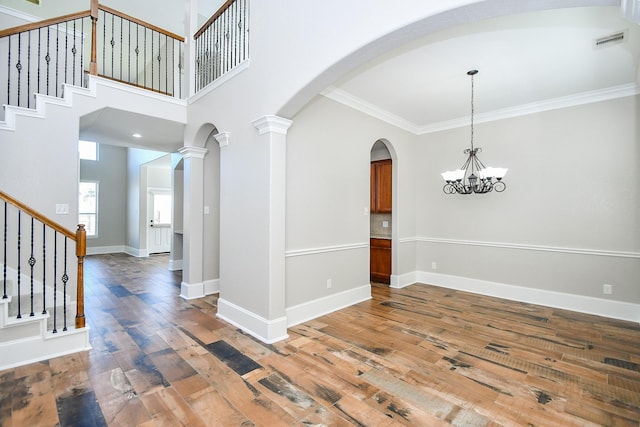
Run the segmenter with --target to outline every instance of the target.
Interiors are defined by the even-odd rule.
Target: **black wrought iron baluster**
[[[5,200],[4,205],[4,222],[3,229],[4,227],[3,244],[4,245],[3,258],[3,299],[8,299],[7,290],[7,233],[8,229],[7,224],[7,206],[8,204]]]
[[[161,81],[161,58],[162,60],[161,53],[161,35],[159,31],[158,33],[158,54],[157,58],[158,62],[158,89],[161,93],[162,92]]]
[[[151,66],[151,74],[150,78],[151,82],[151,89],[153,89],[154,66],[153,56],[154,54],[154,44],[153,31],[151,31],[151,37],[150,35],[151,41],[151,62],[150,60]],[[146,88],[146,83],[145,86]]]
[[[17,318],[22,318],[21,313],[21,212],[22,211],[18,210],[18,223],[17,256],[18,254],[17,261],[17,307],[18,311],[17,314]]]
[[[31,233],[30,256],[28,260],[28,263],[30,267],[30,317],[34,317],[34,268],[36,261],[34,255],[34,219],[35,218],[31,217]]]
[[[110,42],[111,48],[111,77],[114,77],[114,62],[115,64],[114,55],[114,50],[115,42],[114,37],[115,19],[115,15],[111,13],[111,38]]]
[[[58,79],[60,72],[60,24],[56,24],[56,98],[58,95]]]
[[[57,239],[58,232],[54,229],[54,251],[53,272],[53,276],[54,280],[53,287],[53,328],[52,333],[57,333],[57,273],[57,265],[58,261],[57,252],[57,245],[58,237]]]
[[[132,82],[131,75],[131,21],[128,21],[128,82]]]
[[[65,38],[64,59],[64,79],[63,84],[68,82],[68,29],[68,22],[69,21],[65,22]]]
[[[67,247],[68,237],[65,236],[64,241],[64,272],[62,277],[63,287],[63,331],[67,331],[67,297],[66,299],[67,291],[67,283],[69,278],[67,274]]]
[[[81,19],[80,46],[81,46],[80,51],[80,78],[83,83],[82,85],[84,86],[84,77],[83,79],[84,73],[84,25],[85,19]]]
[[[147,58],[147,31],[146,27],[143,27],[144,34],[143,57],[143,83],[145,88],[147,87],[146,80],[146,76],[147,72],[146,68]]]
[[[42,314],[46,314],[46,256],[46,224],[43,223],[42,232],[43,245],[42,250],[42,266],[43,274],[42,287],[43,305],[43,309]]]
[[[136,56],[136,85],[140,84],[139,83],[139,55],[140,51],[139,46],[139,24],[136,23],[136,46],[135,50]]]
[[[40,73],[41,53],[41,28],[38,28],[38,43],[37,64],[37,93],[40,93]]]
[[[182,59],[182,55],[181,48],[182,44],[180,42],[178,45],[178,51],[179,49],[178,56],[178,63],[179,79],[179,83],[180,99],[182,99],[182,70],[183,66]]]
[[[55,70],[55,96],[58,97],[58,89],[59,83],[58,85],[59,77],[59,28],[59,24],[56,24],[56,50],[55,55],[56,59]]]
[[[76,44],[77,35],[76,30],[76,20],[74,20],[73,23],[73,46],[71,51],[73,56],[73,63],[72,68],[73,72],[72,77],[72,84],[76,86],[76,55],[77,51]]]
[[[46,75],[46,94],[49,95],[49,87],[50,65],[51,58],[50,53],[50,27],[47,27],[47,53],[45,57],[46,64],[47,68]]]
[[[16,64],[16,68],[18,72],[17,77],[17,101],[19,107],[20,105],[20,100],[21,78],[21,71],[22,67],[21,60],[21,38],[22,40],[21,34],[18,34],[18,60]]]
[[[102,44],[103,58],[101,66],[103,72],[106,76],[106,22],[106,12],[103,11],[103,42]]]
[[[10,105],[11,81],[11,36],[9,36],[8,39],[8,59],[7,64],[8,70],[7,77],[8,75],[7,82],[7,105]]]
[[[237,59],[237,25],[236,27],[237,19],[237,3],[234,2],[230,7],[231,11],[231,21],[232,25],[230,26],[231,40],[231,67],[235,67]]]
[[[168,95],[169,92],[168,79],[169,70],[168,72],[168,49],[169,39],[167,35],[165,35],[165,91]]]
[[[120,80],[124,80],[123,75],[123,71],[122,67],[123,57],[123,20],[124,19],[120,18],[120,73],[119,78]]]
[[[30,108],[31,91],[30,87],[31,79],[30,75],[31,73],[31,31],[27,31],[27,108]]]

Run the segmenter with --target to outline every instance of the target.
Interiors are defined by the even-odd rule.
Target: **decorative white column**
[[[203,195],[204,164],[203,160],[208,150],[198,147],[185,147],[178,149],[184,160],[184,202],[183,225],[183,276],[181,286],[181,297],[188,299],[198,298],[205,296],[203,280],[203,212],[204,208]]]
[[[285,217],[286,207],[285,203],[286,183],[285,177],[286,161],[286,132],[293,122],[289,120],[274,116],[265,116],[252,122],[252,125],[258,129],[257,143],[267,145],[266,156],[264,160],[267,164],[264,170],[267,174],[260,177],[267,185],[268,199],[266,204],[260,205],[258,214],[267,221],[266,246],[261,246],[256,252],[265,257],[265,265],[260,259],[259,266],[267,266],[259,284],[261,299],[257,308],[254,304],[253,310],[247,310],[243,305],[243,301],[235,294],[233,302],[224,296],[225,282],[221,282],[221,293],[218,303],[218,316],[226,321],[235,325],[264,342],[271,343],[287,338],[285,270]],[[215,137],[221,143],[227,139]],[[262,153],[264,147],[259,147]],[[225,280],[221,274],[221,281]]]

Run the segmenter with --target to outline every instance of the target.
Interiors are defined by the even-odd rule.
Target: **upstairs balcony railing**
[[[90,9],[67,15],[0,31],[0,104],[34,108],[34,94],[39,93],[54,96],[62,96],[62,84],[85,85],[84,75],[88,74],[100,76],[179,98],[187,95],[183,75],[186,51],[184,38],[151,24],[100,4],[95,0],[90,0]],[[249,0],[228,0],[194,35],[195,93],[249,59]]]
[[[146,22],[101,5],[95,0],[91,0],[90,10],[84,11],[0,31],[0,103],[30,108],[34,106],[33,93],[62,96],[62,84],[84,85],[84,73],[96,75],[126,83],[171,96],[181,98],[183,93],[182,69],[184,38]]]
[[[195,91],[197,92],[215,80],[245,61],[249,59],[249,0],[230,0],[224,3],[221,7],[194,35],[195,44]]]

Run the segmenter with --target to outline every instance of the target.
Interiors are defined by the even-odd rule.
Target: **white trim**
[[[322,95],[330,99],[373,117],[416,135],[419,135],[419,127],[415,124],[401,117],[380,108],[376,105],[368,102],[360,98],[355,96],[348,92],[333,86],[331,86],[320,93]]]
[[[169,267],[167,268],[171,271],[175,271],[182,270],[183,268],[183,261],[182,259],[178,260],[171,260],[170,258],[169,263]]]
[[[178,148],[178,152],[182,155],[183,159],[188,159],[192,158],[199,159],[203,159],[209,150],[203,148],[192,146],[186,146],[179,149]]]
[[[474,115],[474,123],[488,122],[532,114],[547,111],[631,96],[640,95],[640,86],[637,82],[565,96]],[[378,119],[398,127],[416,135],[420,135],[468,126],[470,120],[467,116],[424,126],[419,126],[363,100],[341,89],[334,87],[328,87],[321,95]]]
[[[181,290],[180,297],[187,300],[200,298],[205,296],[204,289],[204,283],[200,282],[196,283],[191,283],[181,282]]]
[[[145,258],[149,256],[148,250],[146,249],[142,249],[136,248],[129,246],[125,246],[125,253],[132,256],[141,258]]]
[[[86,251],[86,255],[97,255],[104,254],[123,253],[127,253],[125,245],[114,245],[112,246],[87,246]]]
[[[36,22],[42,20],[42,18],[13,9],[2,5],[0,5],[0,13],[24,20],[28,23]]]
[[[601,316],[635,322],[640,322],[640,304],[630,303],[565,293],[493,282],[470,278],[436,273],[418,271],[414,273],[418,283],[422,283],[484,295],[522,302]]]
[[[640,253],[636,252],[617,251],[607,250],[589,249],[533,245],[509,243],[477,241],[453,239],[422,237],[417,237],[413,239],[402,239],[401,243],[413,241],[420,242],[450,244],[472,246],[494,247],[498,248],[550,252],[599,256],[617,257],[626,258],[640,258]]]
[[[323,253],[334,252],[357,249],[365,248],[369,248],[370,242],[364,243],[356,243],[350,244],[321,247],[304,249],[293,250],[289,250],[285,252],[285,257],[290,257],[303,256]]]
[[[89,329],[89,325],[84,328],[78,329],[73,329],[61,333],[53,334],[48,332],[43,335],[6,342],[0,343],[0,370],[7,369],[78,352],[91,350]],[[46,318],[42,320],[46,326]]]
[[[399,289],[418,282],[417,274],[415,271],[407,273],[400,275],[390,275],[390,287],[393,288]]]
[[[188,105],[191,105],[207,95],[215,89],[221,86],[228,81],[232,79],[242,72],[249,68],[250,62],[249,58],[236,66],[232,69],[213,81],[203,88],[199,90],[196,94],[188,98]]]
[[[277,342],[288,338],[287,329],[287,320],[286,316],[270,320],[264,318],[252,312],[234,304],[222,298],[218,298],[218,305],[217,316],[223,320],[243,330],[243,331],[265,343],[269,344]]]
[[[231,132],[225,131],[227,132],[221,132],[213,136],[219,144],[219,148],[221,148],[225,147],[229,145],[230,138],[231,136]]]
[[[362,286],[337,293],[323,297],[287,308],[286,310],[287,316],[287,326],[289,327],[297,325],[304,322],[367,300],[371,300],[371,285],[367,284]]]
[[[252,125],[257,129],[260,135],[271,133],[286,135],[289,128],[293,123],[291,120],[280,117],[273,115],[266,115],[252,121]]]
[[[209,295],[217,293],[221,292],[220,291],[220,279],[212,279],[208,280],[205,280],[203,283],[204,291],[205,295]]]

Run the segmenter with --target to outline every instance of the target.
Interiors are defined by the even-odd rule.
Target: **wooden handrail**
[[[75,233],[70,231],[56,222],[49,219],[43,215],[7,194],[0,190],[0,199],[1,199],[34,218],[49,227],[76,242],[77,270],[76,307],[75,328],[85,328],[84,301],[84,259],[86,255],[86,232],[84,224],[79,224]]]
[[[0,190],[0,199],[2,199],[36,219],[42,223],[50,227],[56,231],[73,240],[76,241],[76,233],[69,230],[63,226],[48,218],[21,202]]]
[[[48,19],[32,23],[25,24],[0,31],[0,37],[3,37],[21,33],[24,32],[46,27],[57,24],[66,22],[72,20],[84,18],[90,16],[90,11],[89,10]]]
[[[185,38],[168,31],[149,23],[144,21],[125,14],[120,12],[116,10],[102,5],[97,6],[99,9],[112,14],[119,17],[140,25],[158,32],[169,37],[179,41],[184,42]]]
[[[198,38],[201,34],[205,32],[211,24],[235,2],[235,0],[227,0],[218,10],[216,13],[209,18],[206,22],[193,36],[194,40]]]

